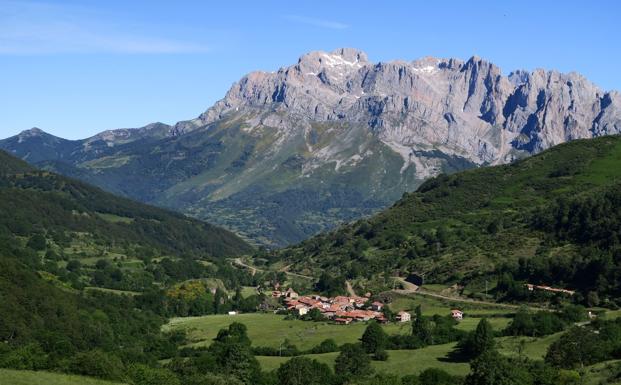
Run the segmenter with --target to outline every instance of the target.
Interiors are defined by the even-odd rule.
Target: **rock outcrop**
[[[621,129],[621,96],[615,92],[605,92],[577,73],[562,74],[556,71],[516,71],[505,77],[496,65],[475,56],[464,62],[454,59],[425,58],[410,62],[396,61],[385,63],[371,63],[364,52],[351,49],[341,49],[331,52],[312,52],[302,56],[296,64],[273,73],[255,72],[249,74],[233,85],[225,97],[195,120],[177,123],[180,130],[208,125],[234,112],[245,111],[261,112],[263,120],[247,122],[252,126],[260,125],[272,114],[280,116],[284,113],[312,122],[345,121],[366,126],[375,135],[405,157],[404,147],[413,151],[431,148],[466,158],[478,164],[504,163],[526,154],[534,153],[569,140],[619,133]],[[271,117],[272,121],[283,121],[283,130],[303,129],[303,124],[290,125],[287,119]]]

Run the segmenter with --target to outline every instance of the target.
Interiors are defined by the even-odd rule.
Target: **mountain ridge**
[[[223,98],[196,118],[171,125],[156,124],[137,129],[107,131],[81,141],[23,140],[13,137],[0,141],[0,147],[35,164],[70,175],[141,201],[168,207],[232,229],[254,243],[277,246],[296,242],[341,223],[372,214],[396,201],[404,192],[413,191],[428,177],[475,167],[508,163],[570,140],[621,133],[621,96],[615,91],[603,91],[578,73],[537,70],[531,71],[515,70],[507,76],[494,64],[473,55],[468,61],[427,57],[412,61],[371,62],[363,51],[345,48],[330,52],[314,51],[301,56],[297,63],[272,72],[251,72],[234,84]]]

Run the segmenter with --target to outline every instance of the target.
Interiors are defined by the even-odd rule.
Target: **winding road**
[[[427,291],[421,288],[416,285],[406,281],[404,278],[398,277],[392,277],[399,281],[406,289],[396,289],[392,291],[401,294],[413,294],[445,300],[449,301],[473,304],[478,304],[482,305],[515,310],[516,309],[520,308],[521,305],[516,305],[485,301],[467,298],[453,297]],[[529,306],[528,309],[535,311],[542,310],[551,311],[549,309],[538,307]]]
[[[238,265],[240,267],[246,268],[250,270],[253,276],[258,272],[265,272],[270,270],[260,269],[256,267],[247,264],[243,262],[242,258],[235,258],[232,260],[234,265]],[[310,276],[303,275],[301,274],[288,271],[288,269],[292,266],[291,264],[286,266],[276,271],[279,272],[283,272],[288,275],[306,279],[314,280],[314,278]]]

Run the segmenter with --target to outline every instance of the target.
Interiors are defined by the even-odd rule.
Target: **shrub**
[[[38,344],[28,344],[13,350],[7,350],[5,354],[0,357],[0,367],[22,370],[38,370],[47,369],[48,365],[48,357],[43,350]]]
[[[119,380],[123,378],[124,367],[121,361],[118,357],[100,350],[94,350],[76,354],[73,358],[70,365],[70,371],[74,373],[106,379],[113,380]]]
[[[387,351],[383,349],[382,349],[375,351],[375,353],[373,355],[373,359],[377,361],[387,361],[389,357],[389,355]]]
[[[129,369],[129,375],[132,380],[134,385],[181,385],[180,381],[174,373],[166,369],[162,369],[152,368],[148,366],[139,364],[137,365],[132,365]]]

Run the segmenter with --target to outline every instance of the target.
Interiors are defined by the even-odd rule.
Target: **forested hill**
[[[36,170],[24,162],[0,151],[0,234],[28,238],[36,234],[42,236],[49,245],[69,244],[76,234],[89,236],[93,243],[104,245],[137,245],[154,253],[201,258],[235,256],[252,250],[248,244],[232,233],[218,227],[165,210],[134,202],[128,199],[118,197],[81,182],[49,172]]]
[[[471,170],[449,176],[444,175],[428,180],[416,192],[407,194],[390,208],[368,220],[361,220],[331,233],[321,235],[277,253],[272,257],[290,260],[299,271],[310,271],[320,268],[343,277],[371,277],[375,274],[415,271],[425,275],[427,280],[446,282],[466,282],[482,274],[501,271],[510,272],[516,277],[551,284],[567,285],[586,292],[591,290],[606,294],[619,294],[621,278],[621,137],[614,136],[588,140],[580,140],[560,145],[533,157],[508,165]]]
[[[85,374],[115,380],[125,380],[131,371],[148,371],[160,359],[175,356],[179,336],[162,334],[160,329],[175,302],[166,295],[166,289],[175,284],[190,279],[217,277],[233,281],[242,275],[229,273],[232,269],[224,258],[248,252],[253,249],[237,236],[225,230],[185,216],[120,198],[83,183],[45,171],[36,170],[22,161],[0,151],[0,366],[16,369],[49,370]]]
[[[4,175],[34,171],[34,167],[23,161],[12,156],[5,152],[0,150],[0,175]]]

